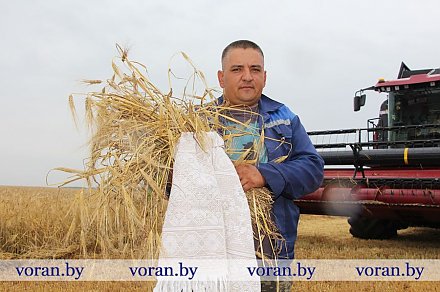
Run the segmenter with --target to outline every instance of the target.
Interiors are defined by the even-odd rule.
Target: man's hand
[[[245,192],[252,188],[263,187],[267,184],[264,178],[256,167],[252,165],[248,164],[240,164],[236,166],[235,167],[236,171],[238,175],[242,186]]]

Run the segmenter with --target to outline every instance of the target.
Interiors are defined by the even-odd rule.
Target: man
[[[219,98],[219,103],[226,102],[230,105],[244,108],[248,112],[256,112],[261,119],[254,120],[259,132],[264,128],[264,148],[258,158],[259,162],[256,166],[249,164],[240,164],[235,166],[243,188],[245,192],[252,188],[265,187],[269,188],[273,194],[274,203],[272,209],[274,220],[279,231],[286,241],[278,245],[280,250],[276,257],[280,259],[294,259],[294,246],[297,235],[297,227],[299,216],[299,209],[292,201],[316,190],[321,184],[323,177],[323,160],[316,151],[298,117],[284,105],[262,94],[263,89],[266,83],[266,72],[264,68],[264,56],[260,47],[251,41],[240,40],[227,45],[222,54],[222,70],[217,71],[219,83],[223,90],[223,96]],[[249,147],[249,141],[234,143],[234,147]],[[250,120],[248,115],[240,120],[240,115],[235,114],[234,119],[241,121]],[[279,163],[274,160],[284,156],[288,156],[283,162]],[[253,123],[251,114],[250,122]]]

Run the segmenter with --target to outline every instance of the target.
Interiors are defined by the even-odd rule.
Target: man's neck
[[[257,120],[259,109],[258,103],[252,106],[242,105],[236,105],[232,106],[232,108],[228,110],[228,115],[233,118],[241,122],[253,122]]]

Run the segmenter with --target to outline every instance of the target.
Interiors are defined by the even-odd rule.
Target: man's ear
[[[264,87],[266,84],[266,78],[267,76],[266,71],[264,71]]]
[[[224,74],[222,70],[218,70],[217,75],[218,77],[219,85],[222,87],[220,88],[224,88]]]

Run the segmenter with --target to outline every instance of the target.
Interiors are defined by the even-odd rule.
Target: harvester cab
[[[440,227],[440,69],[411,70],[402,62],[397,79],[387,81],[381,78],[375,85],[356,91],[354,99],[354,110],[358,111],[365,105],[368,89],[387,94],[387,98],[381,105],[378,117],[367,120],[367,127],[360,129],[343,129],[309,132],[309,135],[326,164],[324,181],[320,189],[315,192],[295,201],[303,213],[349,216],[350,232],[354,237],[384,239],[397,235],[397,230],[409,226],[419,226]]]
[[[389,128],[380,132],[376,131],[377,135],[378,141],[409,141],[420,140],[421,146],[426,146],[427,142],[433,145],[438,145],[437,141],[433,141],[429,142],[430,139],[440,139],[440,133],[439,129],[440,121],[440,69],[432,69],[410,70],[402,61],[397,80],[386,81],[380,78],[376,85],[371,87],[359,90],[355,95],[354,100],[354,110],[359,111],[361,106],[365,105],[366,97],[365,90],[373,90],[383,93],[388,93],[388,98],[382,103],[378,118],[368,120],[367,126],[371,126],[381,128]],[[395,146],[404,148],[404,143]],[[388,137],[388,131],[391,135]]]

